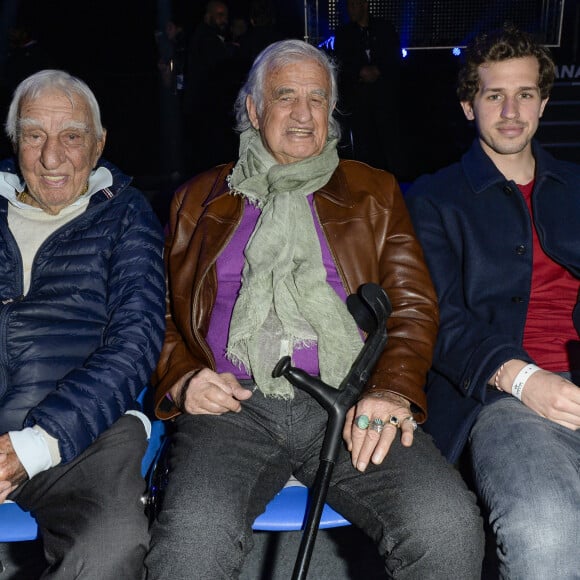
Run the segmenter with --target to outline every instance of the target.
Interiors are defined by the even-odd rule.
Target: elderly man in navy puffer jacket
[[[0,164],[0,501],[13,500],[37,517],[48,563],[45,578],[128,579],[143,577],[143,560],[148,544],[147,523],[140,500],[145,486],[139,469],[147,441],[148,419],[137,410],[136,398],[148,381],[158,357],[164,334],[164,282],[161,227],[147,201],[113,165],[99,161],[106,140],[97,101],[85,83],[61,71],[45,70],[26,78],[16,89],[5,127],[17,156]]]

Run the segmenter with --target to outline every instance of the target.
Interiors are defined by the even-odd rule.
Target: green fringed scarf
[[[240,135],[240,157],[229,179],[231,193],[242,195],[261,209],[261,215],[246,248],[241,290],[233,310],[226,356],[235,364],[242,365],[253,377],[259,389],[267,396],[293,398],[293,387],[283,378],[272,378],[272,370],[279,359],[297,349],[317,343],[321,378],[327,384],[338,387],[360,351],[362,340],[356,325],[345,305],[327,282],[320,246],[307,196],[326,184],[338,165],[336,140],[329,141],[320,155],[289,164],[278,164],[265,148],[257,131],[251,128]]]

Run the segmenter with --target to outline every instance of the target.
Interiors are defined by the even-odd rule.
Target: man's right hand
[[[249,399],[253,392],[242,387],[232,373],[217,373],[207,368],[200,371],[182,385],[176,385],[172,390],[172,398],[178,405],[181,411],[192,414],[207,414],[220,415],[227,412],[238,412],[242,409],[240,401]]]
[[[574,431],[580,428],[580,388],[573,383],[554,373],[543,370],[539,370],[529,377],[522,392],[522,402],[540,415]]]
[[[6,433],[0,436],[0,504],[6,500],[9,494],[13,491],[28,478],[27,474],[24,468],[15,452],[9,435]]]

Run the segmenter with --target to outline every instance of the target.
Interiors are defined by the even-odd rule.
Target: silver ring
[[[411,415],[404,418],[401,423],[408,421],[410,422],[413,428],[413,432],[414,431],[416,430],[418,426],[417,422],[412,415]]]
[[[369,429],[373,430],[378,433],[381,433],[384,427],[384,422],[383,420],[379,418],[374,418]]]
[[[399,427],[401,422],[398,417],[391,415],[390,414],[388,421],[390,425],[392,425],[397,428]]]

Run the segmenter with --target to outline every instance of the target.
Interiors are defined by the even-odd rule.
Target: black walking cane
[[[280,359],[273,372],[274,377],[284,376],[289,382],[313,396],[327,412],[329,417],[321,452],[321,460],[311,492],[307,519],[291,580],[304,580],[307,574],[322,513],[334,466],[342,440],[341,436],[347,412],[356,402],[387,342],[386,320],[391,313],[392,307],[384,289],[377,284],[367,283],[360,287],[357,294],[350,295],[347,300],[347,305],[358,326],[369,335],[350,370],[338,389],[333,388],[302,370],[291,366],[289,356]]]

